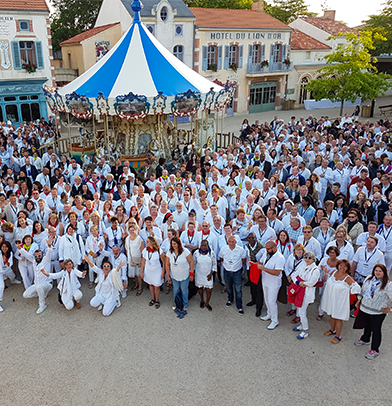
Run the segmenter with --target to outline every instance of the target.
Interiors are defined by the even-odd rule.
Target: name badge
[[[177,267],[178,265],[179,264],[175,263],[174,262],[173,267]]]
[[[363,268],[367,268],[370,266],[366,263],[364,263],[363,266]]]
[[[228,261],[229,264],[233,264],[233,261],[231,260]]]

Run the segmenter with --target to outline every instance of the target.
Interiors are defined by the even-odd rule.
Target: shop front
[[[38,80],[8,81],[3,81],[0,85],[0,122],[5,122],[10,121],[14,125],[19,125],[20,123],[39,120],[43,116],[47,121],[48,115],[46,101],[43,92],[43,85],[46,81],[46,79]]]
[[[275,110],[277,92],[277,88],[278,82],[274,81],[264,81],[250,84],[249,113],[257,113],[267,111]]]

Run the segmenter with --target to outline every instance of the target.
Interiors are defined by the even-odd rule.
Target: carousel
[[[62,118],[62,125],[68,129],[68,135],[70,141],[72,127],[79,127],[80,138],[78,143],[68,142],[68,149],[72,155],[79,157],[83,154],[130,160],[134,167],[142,165],[147,153],[151,153],[156,157],[170,158],[173,151],[184,142],[182,131],[178,131],[178,117],[190,116],[194,147],[200,147],[206,144],[214,148],[215,131],[209,131],[212,112],[219,123],[219,115],[223,118],[225,106],[233,96],[233,89],[230,85],[221,86],[206,79],[187,66],[166,49],[150,32],[140,20],[141,1],[135,0],[132,4],[134,19],[132,25],[114,47],[98,62],[74,81],[59,89],[45,88],[44,92],[51,110]],[[198,121],[198,131],[194,130]]]

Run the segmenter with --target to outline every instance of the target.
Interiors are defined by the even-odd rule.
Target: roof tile
[[[93,28],[89,30],[70,38],[60,43],[60,46],[66,45],[77,44],[89,38],[110,28],[119,24],[121,23],[117,22],[115,23],[109,24],[102,26]]]
[[[344,24],[338,21],[326,18],[320,17],[299,17],[304,21],[334,36],[341,32],[342,33],[351,33],[358,34],[358,31],[352,28],[348,27]]]
[[[196,25],[200,28],[227,28],[268,29],[280,29],[291,30],[290,27],[280,21],[265,13],[259,12],[252,10],[232,9],[198,8],[190,7],[190,9],[196,17]]]
[[[291,41],[291,50],[324,50],[331,49],[331,47],[315,39],[300,31],[296,29],[292,32]]]
[[[18,10],[41,11],[45,11],[50,12],[49,8],[45,0],[0,0],[0,10]]]

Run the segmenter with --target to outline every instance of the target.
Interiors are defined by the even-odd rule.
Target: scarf
[[[383,279],[376,279],[375,275],[371,280],[371,284],[369,288],[366,291],[363,296],[363,298],[368,300],[373,299],[374,295],[378,285],[381,284],[382,280]]]
[[[147,248],[148,252],[154,253],[153,252],[155,251],[154,248],[148,247]]]
[[[201,249],[199,249],[200,252],[205,255],[209,253],[211,251],[209,249],[205,251]]]
[[[31,249],[31,244],[29,245],[24,244],[23,246],[26,251],[29,251],[30,247]]]
[[[348,234],[351,230],[359,221],[357,218],[356,220],[352,222],[353,221],[348,221],[347,233],[348,231]]]

